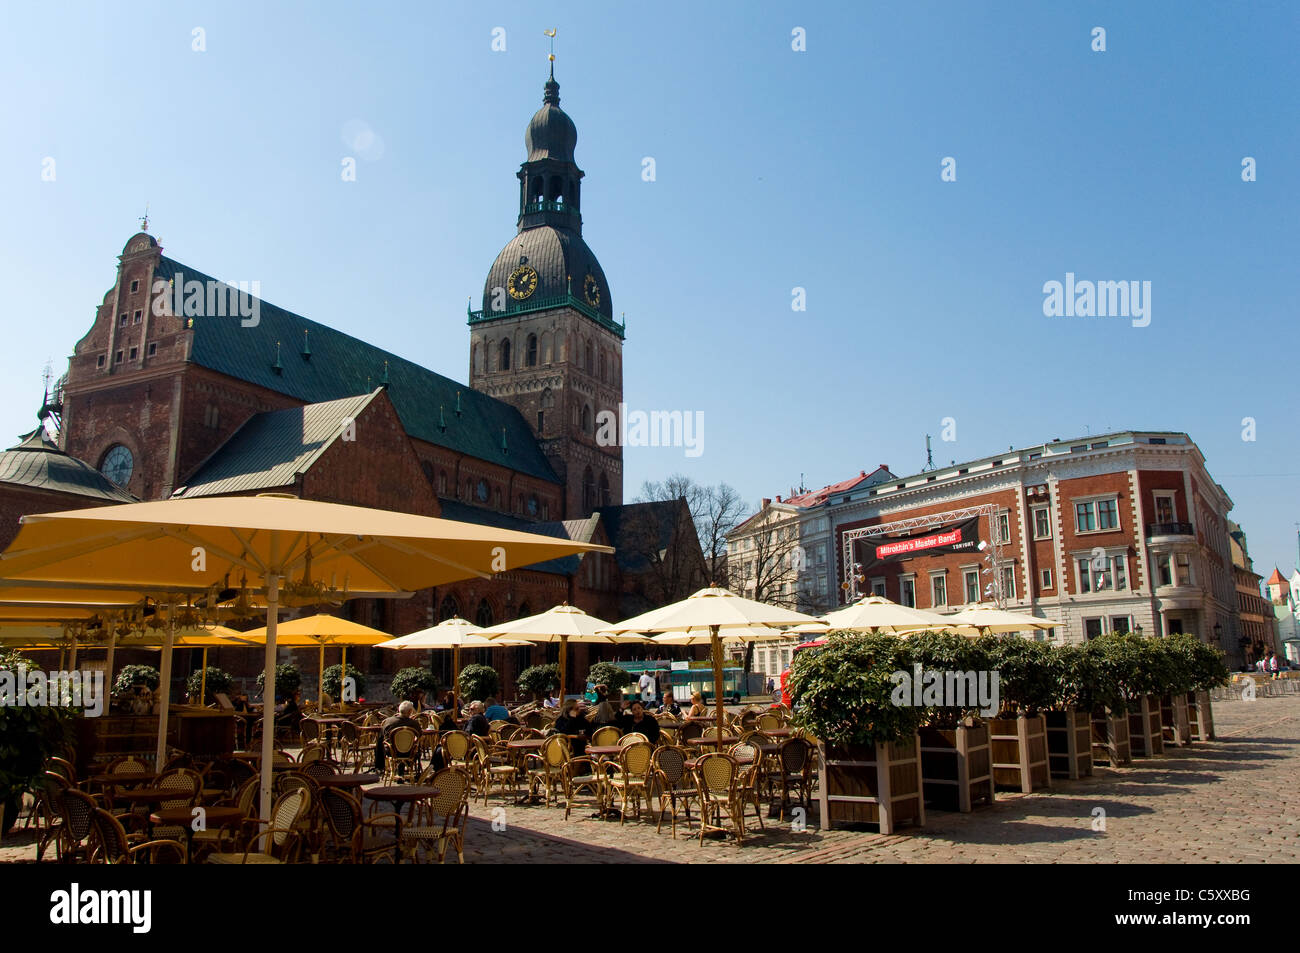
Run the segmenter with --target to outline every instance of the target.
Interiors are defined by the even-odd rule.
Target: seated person
[[[470,702],[468,711],[469,715],[469,722],[465,729],[469,734],[482,737],[489,737],[491,732],[489,720],[485,715],[484,703],[476,700]]]
[[[548,691],[543,703],[543,707],[552,709],[560,707],[560,700],[557,696],[554,691]]]
[[[383,721],[376,742],[374,763],[376,772],[383,772],[385,760],[385,741],[390,731],[395,728],[401,726],[409,727],[418,732],[422,730],[419,722],[415,720],[415,706],[409,701],[403,701],[399,706],[397,714],[391,716]]]
[[[591,732],[592,727],[587,720],[578,701],[574,699],[566,702],[562,714],[555,722],[554,727],[557,734],[579,736],[575,738],[570,738],[571,748],[574,754],[582,754],[585,750],[587,742],[587,735]]]
[[[284,725],[296,727],[301,719],[301,709],[299,704],[300,696],[300,690],[296,690],[286,695],[284,701],[275,707],[275,716],[277,725]]]
[[[688,713],[688,717],[707,716],[709,712],[704,703],[701,692],[693,692],[691,695],[691,704]]]
[[[635,732],[643,734],[650,743],[657,743],[660,731],[659,726],[655,718],[646,712],[642,700],[638,699],[632,702],[630,712],[624,713],[619,720],[619,727],[624,734]]]
[[[669,690],[664,693],[663,703],[657,710],[657,714],[662,715],[670,715],[677,718],[681,717],[682,711],[681,707],[675,700],[672,691]]]
[[[606,685],[601,684],[594,687],[597,698],[595,707],[587,712],[587,721],[595,727],[615,724],[619,716],[618,710],[608,697],[608,689]]]
[[[437,726],[440,732],[461,730],[459,724],[457,723],[454,710],[445,710],[439,713],[443,716]]]
[[[493,697],[488,697],[484,703],[484,715],[490,722],[499,720],[517,723],[506,707],[502,705]]]
[[[247,693],[240,691],[235,693],[232,699],[233,710],[237,712],[250,712],[251,710]]]

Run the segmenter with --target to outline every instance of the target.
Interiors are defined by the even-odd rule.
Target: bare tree
[[[647,481],[642,486],[637,502],[647,502],[678,499],[684,499],[690,511],[703,555],[709,582],[726,587],[729,583],[726,535],[740,523],[744,510],[743,501],[735,489],[724,482],[714,486],[703,486],[683,474],[675,474],[662,481]]]
[[[684,599],[704,584],[704,566],[699,545],[685,499],[666,501],[642,501],[623,508],[622,545],[638,566],[634,587],[650,606],[660,606]]]
[[[795,531],[796,525],[793,520],[773,521],[769,515],[760,513],[752,517],[756,522],[752,530],[744,535],[744,547],[731,554],[729,560],[729,573],[736,590],[755,600],[792,609],[797,607],[799,594],[797,584],[803,558]]]

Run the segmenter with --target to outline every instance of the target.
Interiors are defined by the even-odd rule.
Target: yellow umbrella
[[[282,647],[299,647],[314,646],[319,648],[318,686],[317,704],[323,704],[323,676],[324,648],[326,644],[342,646],[341,674],[346,677],[346,646],[373,646],[392,639],[391,634],[352,621],[322,613],[277,624],[276,643]],[[253,643],[265,645],[267,638],[267,627],[239,634],[241,638]]]
[[[782,639],[788,636],[777,626],[792,626],[816,621],[811,616],[741,597],[725,589],[712,587],[698,591],[686,599],[624,621],[607,630],[614,633],[662,633],[652,640],[671,644],[710,644],[714,674],[716,715],[719,729],[724,725],[722,642]]]
[[[567,648],[569,642],[627,643],[631,642],[642,643],[650,641],[647,637],[618,635],[610,632],[611,624],[589,615],[577,607],[564,603],[539,614],[506,622],[488,628],[482,633],[489,639],[497,640],[509,638],[538,643],[560,642],[559,656],[561,701],[565,696],[566,680]]]
[[[267,628],[265,671],[267,696],[274,698],[277,617],[282,585],[289,596],[330,590],[393,596],[476,576],[484,577],[583,551],[613,552],[610,548],[563,539],[396,512],[274,495],[196,498],[114,505],[23,517],[18,534],[0,559],[0,577],[107,586],[121,585],[183,593],[203,592],[232,578],[246,578],[252,589],[265,592]],[[261,782],[261,816],[270,817],[275,707],[265,706]],[[166,682],[157,762],[165,756]],[[170,652],[163,661],[170,675]]]
[[[453,617],[431,627],[394,639],[378,643],[377,648],[400,650],[426,650],[451,648],[453,652],[453,692],[454,704],[459,704],[460,651],[462,647],[482,648],[517,646],[529,643],[504,639],[492,641],[482,635],[486,630],[458,617]]]

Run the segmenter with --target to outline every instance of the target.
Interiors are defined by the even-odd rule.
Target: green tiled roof
[[[239,315],[193,317],[194,337],[190,360],[206,368],[313,404],[366,394],[386,382],[388,394],[407,433],[417,439],[554,483],[560,483],[523,416],[512,406],[349,335],[259,300],[258,325],[244,328]],[[182,281],[208,282],[213,278],[162,255],[154,277],[169,281],[182,274]]]
[[[0,453],[0,483],[97,499],[106,503],[136,502],[136,498],[104,476],[91,465],[67,454],[48,438],[43,426],[24,436],[19,444]]]
[[[442,518],[478,525],[502,529],[514,530],[565,539],[572,539],[569,523],[557,521],[536,523],[519,517],[469,505],[452,499],[439,498]],[[575,554],[520,568],[567,576],[575,574],[580,566],[581,554]]]
[[[247,421],[185,481],[184,487],[174,495],[188,497],[223,495],[288,486],[294,482],[298,474],[307,470],[320,454],[342,434],[345,419],[355,419],[376,395],[371,394],[256,414]]]

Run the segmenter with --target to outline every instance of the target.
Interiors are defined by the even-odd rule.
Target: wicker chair
[[[678,742],[684,746],[688,745],[691,739],[702,737],[704,728],[702,724],[698,722],[686,722],[681,727],[678,733]]]
[[[565,820],[569,819],[574,801],[580,791],[587,791],[595,798],[597,808],[603,810],[605,802],[605,788],[607,776],[593,760],[586,756],[570,756],[565,765],[563,777],[563,788],[565,796]],[[567,738],[559,736],[567,742]]]
[[[299,788],[281,795],[273,806],[268,828],[253,836],[243,852],[214,852],[207,857],[207,864],[280,864],[291,863],[296,859],[300,837],[296,826],[310,808],[310,798],[306,788]],[[264,844],[260,852],[253,850],[264,840]]]
[[[304,747],[320,741],[320,725],[318,722],[305,718],[300,720],[298,727],[301,742]]]
[[[468,767],[474,756],[474,747],[471,735],[463,731],[444,731],[440,739],[448,766]]]
[[[235,851],[244,849],[257,828],[260,790],[260,778],[255,776],[245,780],[239,788],[231,805],[240,809],[242,817],[239,827],[226,827],[193,831],[190,842],[195,858],[199,857],[201,853],[224,850]]]
[[[782,717],[774,711],[768,711],[761,714],[757,720],[757,729],[764,731],[778,729],[782,727],[783,721]]]
[[[621,735],[621,731],[618,727],[611,725],[607,725],[596,729],[591,738],[591,744],[597,746],[605,746],[617,744]]]
[[[789,794],[792,789],[800,795],[800,804],[807,810],[811,787],[812,761],[812,746],[802,738],[788,738],[780,746],[778,755],[781,790],[781,800],[780,817],[784,818],[784,812],[789,802]]]
[[[649,740],[647,736],[639,732],[630,732],[620,736],[617,743],[621,748],[636,743],[644,742],[648,743]]]
[[[506,755],[493,747],[484,739],[478,736],[471,736],[476,750],[476,774],[480,794],[486,807],[493,784],[498,785],[504,791],[507,786],[517,795],[518,768],[514,763],[509,762]]]
[[[689,793],[682,790],[682,781],[687,778],[686,753],[674,746],[663,746],[654,752],[653,791],[659,798],[659,808],[656,832],[660,833],[665,812],[671,815],[671,829],[674,840],[676,835],[676,823],[679,801],[684,806],[688,833],[690,829]]]
[[[744,803],[738,790],[739,770],[737,763],[730,755],[719,753],[707,753],[699,758],[696,768],[696,779],[701,812],[700,845],[708,831],[733,831],[738,843],[743,842],[743,819]],[[722,825],[722,814],[727,816],[731,828]]]
[[[759,822],[759,828],[763,829],[759,788],[763,774],[763,754],[756,743],[741,742],[732,746],[729,752],[738,763],[737,792],[741,802],[741,815],[740,822],[743,827],[745,817],[744,810],[747,805],[752,804]]]
[[[404,847],[409,844],[412,858],[418,860],[420,848],[425,847],[434,852],[439,863],[443,863],[447,846],[454,846],[460,863],[464,863],[464,832],[469,812],[468,803],[471,779],[468,773],[458,768],[448,766],[421,780],[440,790],[437,796],[415,802],[415,814],[411,824],[402,828],[400,837]]]
[[[185,844],[173,839],[157,839],[133,843],[122,824],[108,811],[96,808],[90,818],[91,834],[87,863],[116,864],[139,863],[143,857],[151,864],[170,863],[183,863],[187,860]]]
[[[58,857],[58,849],[59,829],[63,822],[60,800],[62,793],[71,787],[67,779],[62,775],[47,771],[42,780],[34,789],[36,801],[32,815],[34,820],[36,831],[37,863],[41,861],[44,853],[50,843],[54,843]]]
[[[192,808],[199,804],[203,785],[202,776],[197,772],[187,768],[177,768],[162,774],[153,784],[157,789],[175,791],[175,795],[157,803],[157,810],[180,808]],[[179,841],[185,838],[185,829],[177,825],[153,826],[150,835],[151,839],[175,840]],[[131,817],[138,823],[141,829],[149,829],[149,816],[153,808],[146,805],[136,808]]]
[[[635,805],[637,816],[640,817],[642,799],[650,810],[648,784],[654,762],[654,747],[645,739],[624,745],[620,753],[616,770],[608,778],[609,791],[620,795],[620,824],[625,822],[629,800]]]
[[[61,775],[68,781],[70,786],[77,787],[78,785],[75,767],[67,760],[63,758],[55,756],[49,756],[45,762],[45,770]]]
[[[338,760],[345,765],[351,764],[356,769],[361,769],[363,756],[360,743],[360,735],[357,725],[352,722],[345,722],[339,725],[339,745]],[[373,748],[368,754],[373,758]]]
[[[678,729],[670,727],[661,727],[659,733],[658,746],[676,746],[679,741]]]
[[[385,741],[385,778],[390,780],[400,777],[405,778],[414,776],[418,770],[421,735],[414,729],[404,725],[399,725],[388,732]]]
[[[57,795],[61,821],[57,829],[56,856],[60,862],[70,863],[89,859],[91,846],[92,828],[91,821],[95,811],[99,808],[93,797],[77,789],[68,787]]]
[[[565,769],[571,757],[569,738],[559,734],[551,736],[545,740],[538,754],[529,753],[525,757],[525,772],[528,782],[528,792],[531,797],[539,786],[544,790],[547,805],[553,802],[564,789],[564,777]]]
[[[397,832],[401,826],[401,816],[393,812],[376,813],[367,818],[363,816],[360,802],[348,792],[335,788],[326,788],[321,791],[321,806],[330,839],[324,852],[340,863],[360,863],[391,862],[398,847]]]

